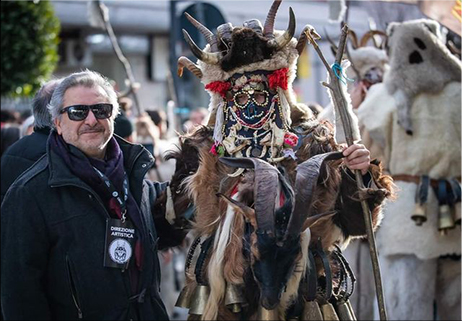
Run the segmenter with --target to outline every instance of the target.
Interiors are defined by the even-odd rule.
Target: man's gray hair
[[[44,84],[35,95],[32,104],[32,110],[34,118],[34,128],[40,128],[53,127],[53,123],[49,111],[47,107],[51,100],[54,91],[60,83],[61,83],[62,79],[53,79]]]
[[[48,105],[48,109],[51,115],[52,121],[61,116],[60,111],[63,107],[65,93],[69,88],[81,86],[89,88],[100,87],[106,94],[109,101],[113,106],[113,112],[111,118],[114,119],[119,113],[119,106],[116,92],[110,83],[107,78],[96,72],[88,69],[84,71],[74,73],[64,78],[57,88],[56,88]]]

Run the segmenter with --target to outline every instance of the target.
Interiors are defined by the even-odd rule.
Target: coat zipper
[[[83,315],[77,295],[76,287],[72,275],[70,261],[68,256],[66,256],[66,261],[68,270],[68,274],[70,282],[71,288],[71,294],[76,308],[78,313],[78,317],[79,319],[83,319]]]

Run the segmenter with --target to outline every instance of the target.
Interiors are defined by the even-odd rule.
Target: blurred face
[[[196,111],[193,111],[191,114],[190,119],[193,123],[195,125],[201,125],[205,117],[205,115],[200,112]]]
[[[80,149],[83,153],[89,157],[103,159],[105,155],[107,144],[113,135],[114,129],[114,120],[112,116],[106,119],[97,119],[91,109],[86,118],[79,121],[69,119],[67,111],[55,120],[55,124],[58,134],[62,136],[66,143],[70,144]],[[75,105],[92,105],[104,103],[110,103],[104,91],[99,87],[91,88],[80,86],[70,88],[65,92],[63,108]]]

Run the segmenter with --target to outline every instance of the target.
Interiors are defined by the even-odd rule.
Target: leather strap
[[[329,262],[327,256],[322,247],[322,243],[320,238],[319,238],[316,245],[315,252],[317,256],[319,256],[322,262],[324,269],[325,275],[326,281],[325,279],[326,284],[325,289],[325,301],[329,301],[332,295],[332,274]]]
[[[201,244],[201,252],[199,256],[196,264],[195,269],[196,280],[197,284],[207,285],[206,281],[203,277],[203,268],[208,252],[212,245],[215,235],[215,233],[208,238]]]
[[[420,204],[422,205],[426,203],[428,198],[428,191],[430,183],[430,177],[426,175],[422,175],[417,189],[416,191],[415,202],[416,204]]]
[[[316,264],[313,253],[311,249],[308,249],[308,253],[309,263],[307,271],[307,275],[308,283],[307,291],[305,299],[308,301],[313,301],[316,299],[317,285],[317,275]]]

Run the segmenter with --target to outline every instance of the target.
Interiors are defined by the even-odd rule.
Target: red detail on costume
[[[285,198],[284,193],[280,193],[280,198],[279,202],[280,202],[279,206],[282,207],[285,201]]]
[[[213,154],[214,155],[218,155],[216,148],[216,144],[213,144],[209,152]]]
[[[239,183],[237,183],[234,187],[232,191],[230,196],[232,197],[233,196],[238,192],[238,187]]]
[[[278,86],[279,87],[284,90],[288,90],[288,68],[281,68],[283,69],[279,69],[268,75],[269,87],[275,90]]]
[[[289,132],[285,134],[284,139],[284,144],[289,145],[287,146],[293,147],[297,145],[298,141],[298,136],[292,133]]]
[[[232,85],[228,82],[220,81],[215,81],[210,83],[205,86],[205,89],[215,92],[219,94],[224,98],[225,98],[227,92],[231,86]]]

